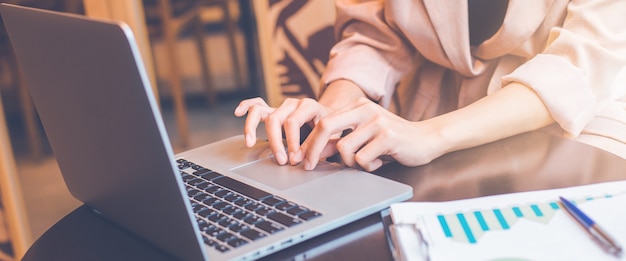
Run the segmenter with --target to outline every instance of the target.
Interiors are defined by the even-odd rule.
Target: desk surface
[[[375,173],[407,184],[414,186],[414,196],[409,201],[443,201],[506,193],[556,188],[626,179],[626,161],[614,155],[587,145],[537,132],[531,132],[482,146],[445,155],[427,165],[411,168],[394,163],[383,167]],[[168,260],[158,249],[128,234],[90,212],[88,208],[82,206],[69,214],[52,227],[37,240],[25,255],[24,260]],[[393,260],[387,246],[380,215],[375,214],[264,258],[266,260],[299,259],[324,260]]]

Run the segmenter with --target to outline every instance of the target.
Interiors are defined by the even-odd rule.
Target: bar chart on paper
[[[443,232],[446,237],[458,242],[464,242],[474,244],[478,242],[482,235],[491,231],[508,230],[517,223],[520,219],[524,219],[541,224],[547,225],[558,211],[562,211],[561,206],[557,200],[541,203],[531,203],[501,208],[495,208],[436,215],[438,221]],[[599,196],[574,199],[574,201],[577,205],[585,203],[589,201],[607,199],[626,194],[623,192],[619,194],[607,194]]]
[[[611,260],[623,260],[607,254],[593,241],[582,227],[563,209],[558,200],[558,196],[564,196],[584,210],[602,226],[615,235],[622,244],[626,243],[626,226],[623,221],[626,217],[626,181],[621,181],[561,189],[519,193],[445,202],[414,202],[394,204],[391,208],[392,221],[397,224],[415,224],[419,229],[428,243],[431,260]],[[400,245],[408,251],[407,257],[415,246],[402,244],[415,244],[415,238],[399,238]]]

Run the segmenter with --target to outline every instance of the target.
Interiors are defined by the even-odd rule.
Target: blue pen
[[[607,252],[616,256],[621,256],[622,252],[622,248],[620,244],[614,239],[603,229],[600,226],[577,207],[573,203],[562,197],[559,198],[566,211],[574,217],[590,234]]]

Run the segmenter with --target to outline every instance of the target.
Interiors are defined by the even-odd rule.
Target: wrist
[[[459,134],[451,129],[450,124],[447,124],[439,118],[435,117],[427,120],[416,122],[414,123],[421,125],[421,129],[424,131],[423,134],[426,139],[431,144],[428,144],[429,150],[432,154],[429,156],[433,159],[437,158],[445,154],[453,151],[458,150],[459,140]]]
[[[360,87],[353,82],[349,80],[341,79],[342,80],[337,80],[330,83],[324,89],[319,99],[319,103],[326,107],[332,111],[337,110],[345,106],[351,102],[356,100],[362,97],[367,97],[367,96]]]

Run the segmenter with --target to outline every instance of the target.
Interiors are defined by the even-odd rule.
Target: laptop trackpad
[[[275,161],[273,157],[270,157],[250,164],[230,170],[233,172],[280,190],[284,190],[316,179],[336,172],[342,170],[344,166],[334,163],[320,162],[314,170],[310,171],[304,170],[303,165],[290,166],[292,165],[279,166]]]

